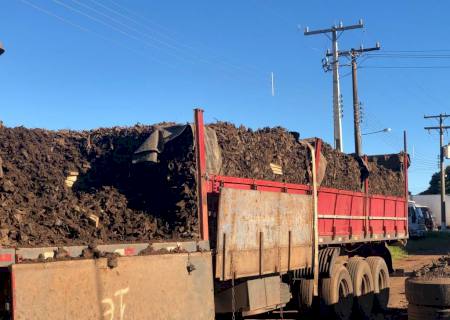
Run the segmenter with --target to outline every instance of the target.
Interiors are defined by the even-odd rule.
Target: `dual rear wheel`
[[[333,267],[329,278],[324,278],[321,282],[321,296],[320,294],[321,302],[320,311],[323,316],[333,316],[337,319],[349,319],[352,313],[352,309],[354,296],[354,290],[352,280],[349,272],[344,264],[335,264]]]
[[[389,297],[389,273],[384,259],[377,257],[369,257],[366,259],[359,257],[355,257],[349,259],[347,264],[341,263],[336,264],[332,267],[329,278],[323,278],[320,282],[320,312],[322,316],[343,320],[351,319],[352,314],[358,319],[369,319],[373,311],[378,312],[386,309]]]

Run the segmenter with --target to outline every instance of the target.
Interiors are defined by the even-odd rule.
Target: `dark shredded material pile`
[[[306,147],[298,143],[294,136],[283,128],[279,127],[271,128],[265,128],[254,131],[243,126],[237,127],[232,124],[224,122],[209,125],[215,130],[222,153],[222,170],[224,175],[248,178],[259,179],[302,184],[307,184],[309,180],[309,167],[308,152]],[[270,163],[281,165],[283,171],[282,175],[274,174],[270,166]]]
[[[100,129],[83,132],[0,127],[0,154],[3,172],[0,178],[0,246],[20,246],[79,244],[125,241],[140,241],[170,238],[192,238],[197,236],[195,176],[195,161],[192,142],[192,133],[189,129],[165,149],[158,164],[131,165],[132,155],[155,128],[138,125],[133,127]],[[70,172],[78,172],[78,178],[72,188],[66,186],[65,181]],[[175,147],[176,141],[185,140],[180,148]],[[98,216],[98,225],[90,215]]]
[[[196,165],[192,130],[189,126],[176,138],[166,143],[156,163],[146,162],[132,165],[133,154],[157,127],[136,125],[128,128],[104,128],[88,131],[51,131],[39,129],[13,128],[0,127],[0,246],[35,246],[147,241],[157,239],[198,238],[196,179]],[[280,127],[255,130],[220,122],[209,126],[215,129],[222,156],[222,175],[304,184],[310,183],[310,168],[308,149],[298,142],[296,135]],[[352,156],[335,151],[331,146],[324,144],[322,151],[327,163],[322,186],[361,192],[361,164]],[[401,172],[373,161],[369,163],[371,173],[369,182],[371,193],[399,196],[403,195],[403,177]],[[66,185],[66,179],[74,175],[78,176],[72,187]],[[283,174],[276,174],[270,164],[281,167]]]
[[[432,263],[414,271],[413,277],[421,278],[427,280],[435,279],[440,278],[450,278],[450,255],[440,257],[438,260],[432,262]]]
[[[232,124],[224,122],[220,122],[210,125],[216,132],[219,144],[221,148],[223,161],[222,174],[239,177],[261,179],[301,184],[309,183],[310,175],[309,157],[307,148],[298,142],[294,134],[281,127],[260,129],[254,131],[243,126],[237,127]],[[327,162],[325,175],[321,185],[325,187],[329,187],[353,191],[362,191],[361,167],[355,157],[335,150],[329,144],[323,144],[322,153]],[[369,162],[370,175],[369,182],[369,192],[373,194],[403,196],[403,175],[401,171],[387,168],[374,162]],[[282,166],[283,175],[277,175],[272,172],[270,165],[271,163]]]
[[[372,162],[369,162],[370,177],[369,178],[369,189],[371,194],[386,195],[394,196],[399,197],[403,197],[405,193],[404,190],[404,181],[403,172],[399,171],[391,170],[383,166],[378,165]]]
[[[322,153],[327,162],[324,180],[322,184],[324,187],[328,187],[353,191],[362,191],[361,170],[357,160],[352,156],[340,152],[334,149],[329,144],[323,144],[322,149]]]

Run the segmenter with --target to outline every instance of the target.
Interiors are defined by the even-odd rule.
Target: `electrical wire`
[[[128,29],[124,32],[128,34],[131,32],[137,33],[142,36],[146,37],[153,41],[158,41],[159,43],[172,50],[167,51],[166,47],[165,52],[174,57],[183,61],[191,63],[195,63],[195,59],[203,63],[209,64],[213,66],[219,67],[230,76],[236,78],[236,73],[226,69],[229,66],[222,63],[222,65],[225,65],[225,68],[217,65],[218,63],[213,62],[201,57],[195,56],[192,59],[192,53],[190,59],[179,55],[181,54],[171,52],[174,51],[178,51],[185,54],[186,52],[179,48],[178,46],[156,38],[119,20],[103,12],[77,0],[71,0],[79,5],[116,23]],[[90,16],[87,18],[93,18],[98,22],[108,26],[113,27],[116,31],[121,29],[120,28],[113,26],[109,23],[107,23],[102,20],[96,18],[80,10],[67,5],[58,0],[52,0],[55,2],[61,4],[67,8],[72,10],[75,10],[79,13],[85,16]],[[145,41],[135,37],[135,40],[143,42],[145,44],[160,50],[164,50],[160,47],[156,46],[148,41]],[[248,79],[260,84],[260,82],[255,80],[262,80],[266,78],[261,75],[263,74],[258,75],[258,79],[255,78],[255,73],[253,73],[251,77]],[[107,7],[104,4],[103,7]]]
[[[96,17],[70,5],[59,0],[51,0],[55,3],[69,10],[85,17],[91,20],[122,34],[124,36],[136,41],[140,42],[149,47],[156,49],[161,50],[161,48],[148,41],[143,40],[137,37],[131,33],[120,28],[110,23],[104,21]],[[170,52],[166,52],[175,57],[179,58],[177,55]]]
[[[437,52],[450,52],[450,49],[430,49],[426,50],[383,50],[383,52],[390,53],[420,53]]]
[[[129,32],[125,31],[120,28],[93,16],[92,15],[58,0],[51,0],[56,4],[63,7],[68,10],[74,12],[87,18],[88,19],[105,26],[115,31],[126,37],[144,44],[147,46],[158,49],[161,49],[149,42],[139,38]],[[32,8],[73,26],[84,31],[91,32],[104,39],[119,45],[121,44],[117,41],[113,41],[109,38],[105,37],[100,34],[71,21],[60,16],[29,1],[25,0],[20,0],[25,4]],[[157,59],[150,55],[146,55],[141,51],[140,54],[160,64],[168,66],[175,69],[178,68],[173,65],[162,61]],[[232,72],[228,70],[224,70],[224,72],[220,73],[231,78],[242,79],[236,75],[238,74]],[[246,78],[246,80],[250,80],[256,84],[261,85],[261,83],[254,78]],[[127,46],[125,47],[132,49]],[[123,45],[120,46],[124,47]]]
[[[121,5],[114,1],[110,1],[116,8],[112,8],[102,3],[97,0],[89,0],[92,2],[108,11],[129,21],[157,35],[166,39],[166,43],[168,41],[177,43],[173,46],[179,50],[185,49],[193,52],[198,55],[201,51],[194,47],[180,42],[173,37],[167,34],[168,29],[164,27],[160,24],[155,22],[132,10]],[[266,77],[266,73],[265,73],[253,66],[249,65],[236,64],[229,61],[224,60],[221,56],[219,59],[209,59],[210,60],[222,64],[227,67],[231,67],[239,71],[247,72],[254,75],[256,74],[260,77]],[[147,23],[151,24],[156,27],[166,31],[166,33],[160,31],[150,27],[144,23],[129,15],[130,14],[141,19]],[[211,62],[208,59],[202,58],[204,61]],[[128,15],[123,12],[120,12],[120,10],[128,12]],[[217,53],[213,55],[217,57]]]
[[[369,65],[367,66],[361,66],[358,68],[363,69],[361,68],[368,69],[446,69],[450,68],[450,65],[443,65],[437,66],[439,65],[427,66],[387,66],[373,65]]]
[[[173,66],[167,63],[161,61],[153,57],[146,54],[142,51],[136,50],[130,47],[125,45],[121,42],[115,40],[111,38],[106,37],[101,34],[74,22],[50,11],[38,5],[27,0],[19,0],[19,1],[33,9],[56,19],[63,23],[67,24],[80,30],[84,32],[90,33],[108,42],[109,42],[133,52],[143,57],[148,58],[156,62],[173,68]]]

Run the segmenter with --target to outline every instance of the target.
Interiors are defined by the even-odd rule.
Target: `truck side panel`
[[[403,198],[373,195],[367,196],[363,193],[347,191],[329,188],[321,188],[318,193],[319,201],[318,207],[319,215],[319,244],[336,244],[350,242],[359,242],[370,241],[402,239],[408,237],[407,222],[406,202]]]
[[[117,267],[109,268],[107,258],[96,259],[60,261],[44,263],[12,264],[13,290],[13,307],[15,320],[90,319],[120,320],[133,319],[214,319],[213,283],[211,254],[207,252],[156,255],[125,257],[117,258]]]
[[[312,267],[313,257],[313,201],[312,196],[306,195],[254,190],[244,190],[229,188],[222,188],[220,196],[218,220],[216,266],[216,277],[225,280],[231,279],[233,275],[237,278],[282,272],[308,267]]]

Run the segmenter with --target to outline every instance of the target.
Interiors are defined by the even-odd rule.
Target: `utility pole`
[[[354,25],[347,26],[343,26],[342,22],[337,26],[333,26],[330,28],[311,31],[306,27],[304,34],[306,36],[310,35],[325,34],[332,42],[332,52],[333,60],[332,64],[333,78],[333,97],[334,141],[334,148],[342,152],[343,152],[342,129],[342,119],[340,99],[339,70],[339,58],[338,43],[337,41],[343,31],[352,29],[363,28],[363,22],[361,19],[358,24]],[[328,34],[331,34],[331,38],[330,37]]]
[[[439,130],[440,138],[440,175],[441,203],[441,230],[443,230],[447,227],[446,220],[446,212],[445,193],[446,191],[444,158],[445,160],[444,151],[444,130],[450,129],[450,126],[444,126],[444,120],[450,117],[450,115],[444,114],[440,114],[438,115],[424,116],[425,119],[439,119],[439,126],[431,127],[425,127],[426,130]]]
[[[362,46],[358,49],[353,49],[346,51],[340,51],[338,55],[351,57],[352,75],[353,101],[354,128],[355,154],[360,157],[362,156],[362,149],[360,121],[360,112],[358,95],[357,72],[357,58],[361,55],[366,52],[378,50],[380,49],[380,45],[378,42],[375,47],[369,48],[363,48]],[[327,53],[327,57],[332,54]]]
[[[351,59],[352,69],[352,78],[353,98],[353,102],[354,124],[354,132],[355,152],[357,156],[361,157],[362,155],[361,135],[360,124],[360,115],[358,95],[357,80],[357,69],[356,54],[352,51]]]

